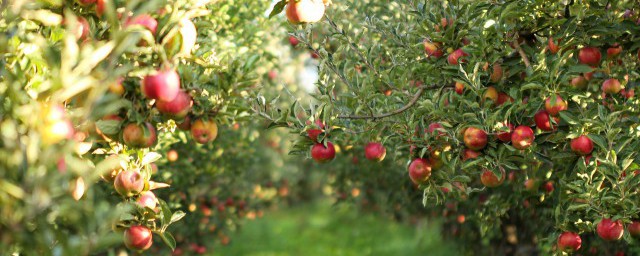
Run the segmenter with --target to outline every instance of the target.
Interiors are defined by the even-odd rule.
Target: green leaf
[[[158,233],[158,234],[167,245],[173,250],[176,248],[176,243],[175,239],[170,232],[160,232],[162,233]]]
[[[597,145],[601,148],[603,149],[607,149],[607,144],[605,140],[602,136],[595,134],[588,134],[587,136]]]
[[[270,18],[274,16],[277,15],[282,12],[287,4],[288,0],[282,0],[276,4],[273,8],[273,9],[269,15],[269,19]]]
[[[169,223],[170,224],[174,223],[180,220],[187,215],[182,211],[177,211],[172,214],[171,219]]]
[[[120,132],[121,125],[122,123],[121,121],[113,120],[100,120],[96,122],[96,124],[97,128],[103,133],[107,135],[114,135]]]

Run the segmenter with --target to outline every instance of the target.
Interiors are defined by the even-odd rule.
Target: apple
[[[545,102],[545,108],[548,113],[549,114],[553,116],[557,116],[560,111],[568,110],[567,109],[567,102],[563,100],[562,96],[556,95],[555,97],[553,96],[548,97]]]
[[[81,5],[88,6],[95,3],[97,1],[95,0],[76,0],[76,2],[77,2]]]
[[[569,252],[567,253],[578,251],[581,247],[582,241],[580,236],[578,234],[571,232],[563,232],[558,238],[557,243],[558,249],[563,252]]]
[[[502,79],[503,75],[503,70],[500,64],[499,63],[495,63],[493,66],[493,71],[490,76],[490,81],[494,83],[497,83]]]
[[[377,142],[369,142],[365,147],[365,157],[369,160],[374,162],[378,162],[382,161],[385,157],[386,153],[386,149],[385,148],[381,143]]]
[[[627,98],[625,99],[630,99],[634,97],[635,95],[635,89],[625,90],[627,89],[622,89],[620,92],[623,97]]]
[[[157,205],[157,199],[154,193],[150,191],[145,191],[140,193],[138,199],[136,199],[136,203],[143,208],[146,207],[153,209],[155,209]]]
[[[147,29],[153,34],[155,35],[158,25],[158,23],[156,19],[147,14],[140,14],[140,15],[133,17],[128,18],[124,25],[125,28],[132,26],[138,25],[142,26]]]
[[[507,94],[503,92],[499,92],[501,93],[498,93],[498,97],[496,103],[497,106],[500,106],[507,102],[509,102],[513,103],[514,101],[514,99],[510,96]]]
[[[145,96],[150,99],[161,100],[167,102],[173,101],[177,97],[180,92],[180,77],[178,73],[174,70],[168,69],[163,70],[157,70],[156,73],[145,76],[142,81],[142,91]]]
[[[617,43],[615,43],[615,44],[608,48],[607,51],[607,58],[611,59],[616,57],[619,56],[622,51],[622,46]]]
[[[142,124],[133,123],[127,124],[124,128],[122,132],[122,136],[124,144],[130,147],[139,148],[146,148],[151,147],[156,144],[157,136],[157,132],[155,127],[150,123],[146,122]]]
[[[482,172],[481,177],[481,181],[484,186],[491,188],[497,187],[501,185],[504,181],[506,177],[504,170],[501,170],[501,177],[499,178],[491,171],[486,169]]]
[[[622,237],[624,232],[624,228],[620,220],[614,221],[608,218],[603,218],[597,225],[597,234],[603,239],[607,241],[611,241],[620,240]]]
[[[294,47],[296,47],[299,43],[299,41],[295,36],[291,35],[288,38],[289,43]]]
[[[585,135],[582,135],[578,137],[571,140],[570,145],[571,148],[573,152],[577,153],[579,155],[588,155],[592,152],[594,147],[593,143],[589,137]]]
[[[179,129],[183,131],[189,131],[191,128],[191,117],[187,115],[182,121],[181,123],[177,123],[178,130]]]
[[[150,248],[153,242],[152,233],[150,229],[144,226],[134,225],[125,230],[124,235],[124,242],[126,247],[132,250],[146,250]]]
[[[175,120],[181,120],[187,116],[191,109],[193,102],[191,96],[187,93],[183,91],[179,91],[178,95],[171,101],[157,100],[156,107],[160,113],[162,113],[168,117]]]
[[[514,148],[523,150],[531,146],[534,140],[535,136],[533,131],[530,127],[521,125],[521,126],[516,127],[512,133],[511,139],[512,145]]]
[[[469,149],[464,149],[462,152],[462,160],[465,161],[470,159],[474,159],[481,156],[482,154],[483,153],[479,152]]]
[[[139,194],[144,189],[145,181],[141,174],[135,170],[126,170],[119,172],[114,181],[114,187],[116,191],[121,195],[126,197],[130,197]]]
[[[432,170],[431,162],[429,160],[421,158],[415,158],[410,164],[408,168],[410,178],[414,184],[421,184],[425,182],[430,178]]]
[[[585,77],[581,76],[577,76],[572,79],[570,83],[574,88],[579,89],[585,89],[587,85],[587,80]]]
[[[583,64],[595,67],[599,66],[601,59],[601,54],[599,49],[594,47],[585,47],[581,49],[580,50],[578,56],[579,62]]]
[[[177,161],[179,156],[177,151],[173,149],[172,149],[168,151],[166,156],[168,161],[170,162],[174,162]]]
[[[105,12],[105,9],[107,5],[109,0],[97,0],[96,3],[95,10],[98,17],[102,17]]]
[[[289,1],[286,7],[286,16],[290,23],[295,24],[306,23],[310,23],[317,22],[321,20],[323,16],[325,11],[325,7],[324,3],[320,0],[289,0]]]
[[[465,86],[464,85],[463,83],[459,82],[456,81],[455,84],[455,92],[460,95],[462,95],[464,91]]]
[[[116,80],[109,84],[108,91],[116,95],[120,96],[124,95],[125,91],[125,89],[122,83],[124,79],[122,78],[117,78]]]
[[[495,87],[491,86],[490,86],[488,87],[487,87],[483,95],[483,99],[488,99],[494,102],[496,104],[499,98],[499,94]]]
[[[583,74],[584,78],[588,81],[590,81],[593,77],[595,73],[593,70],[592,72],[588,72]]]
[[[218,128],[216,123],[212,120],[196,119],[191,125],[191,133],[195,141],[201,144],[203,144],[214,141],[217,137],[218,133]]]
[[[615,94],[619,93],[622,89],[620,82],[616,79],[615,78],[611,78],[604,81],[601,88],[604,93],[611,94]]]
[[[548,112],[545,110],[539,110],[534,116],[534,120],[537,128],[544,131],[552,131],[556,129],[559,122],[560,121],[558,117],[554,117],[550,116]],[[550,121],[552,117],[555,122],[555,124]]]
[[[509,130],[507,131],[503,131],[505,130],[498,131],[496,135],[497,139],[503,142],[507,142],[511,141],[511,136],[514,129],[514,125],[511,124],[506,122],[500,122],[502,123],[498,123],[498,128],[500,128],[507,127],[505,128]]]
[[[314,51],[310,51],[310,55],[312,59],[318,59],[320,57],[317,52]]]
[[[437,132],[436,139],[447,134],[444,132],[444,128],[440,123],[434,122],[435,123],[431,123],[428,127],[428,133],[431,135]]]
[[[464,63],[467,61],[463,58],[470,55],[468,54],[461,49],[458,49],[454,51],[447,57],[447,62],[451,65],[457,65],[460,63]]]
[[[627,229],[629,233],[632,237],[636,238],[640,237],[640,221],[634,220],[632,223],[627,226]]]
[[[39,131],[42,143],[46,145],[52,145],[67,139],[71,139],[75,133],[73,125],[67,117],[63,106],[56,104],[43,104],[41,110]]]
[[[467,148],[474,150],[481,150],[487,145],[488,141],[487,135],[485,131],[476,127],[471,126],[473,127],[468,127],[464,132],[464,136],[463,140]]]
[[[426,54],[427,54],[427,57],[435,57],[436,59],[441,57],[445,54],[444,53],[441,48],[441,44],[436,42],[432,42],[427,39],[426,38],[423,42],[424,49]]]
[[[559,44],[558,46],[554,41],[553,37],[550,36],[548,40],[548,47],[551,53],[556,54],[560,49]],[[558,44],[561,42],[561,39],[558,39]]]
[[[543,184],[543,186],[544,190],[548,193],[552,193],[553,192],[555,188],[554,187],[554,183],[552,181],[548,181]]]
[[[334,159],[335,157],[336,152],[335,147],[332,143],[327,141],[326,144],[326,148],[324,144],[320,143],[317,143],[311,147],[311,155],[314,160],[318,163],[325,163],[330,161]]]
[[[528,178],[530,179],[526,179],[524,183],[525,190],[532,192],[537,192],[538,188],[537,184],[537,180],[532,178]]]

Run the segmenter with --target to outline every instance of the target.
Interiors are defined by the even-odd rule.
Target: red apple
[[[144,27],[150,31],[151,33],[155,35],[158,25],[158,23],[156,19],[147,14],[143,14],[130,18],[125,22],[124,26],[125,28],[130,26],[139,25],[143,26]]]
[[[627,89],[623,89],[619,92],[627,99],[630,99],[634,97],[635,93],[635,89],[625,90]]]
[[[426,159],[421,158],[417,158],[412,161],[409,166],[409,175],[414,184],[421,184],[427,181],[431,177],[432,167],[430,161]]]
[[[557,116],[560,111],[568,110],[567,109],[567,102],[563,100],[562,96],[556,95],[555,97],[553,96],[547,98],[545,102],[545,108],[548,113],[553,116]]]
[[[485,131],[476,127],[468,127],[464,132],[464,136],[463,140],[467,148],[474,150],[480,150],[484,148],[487,144],[488,140],[487,135]]]
[[[548,112],[545,110],[541,110],[534,115],[534,120],[536,124],[536,127],[544,131],[552,131],[556,129],[559,122],[560,121],[558,117],[552,117],[554,119],[555,123],[554,125],[551,121],[551,117]]]
[[[588,155],[592,152],[594,147],[593,143],[589,137],[585,135],[582,135],[578,137],[571,140],[570,145],[571,148],[573,152],[577,153],[579,155]]]
[[[495,87],[491,86],[490,86],[488,87],[487,87],[483,95],[483,99],[488,99],[494,102],[496,104],[499,98],[499,94]]]
[[[464,91],[465,86],[464,85],[464,84],[459,82],[455,82],[455,92],[460,95],[462,95]]]
[[[128,124],[124,127],[122,136],[124,144],[130,147],[139,148],[146,148],[151,147],[156,144],[157,136],[157,132],[155,127],[150,123],[146,122],[141,124],[133,123]]]
[[[98,17],[102,17],[105,11],[106,5],[107,5],[109,0],[97,0],[96,3],[95,10]]]
[[[187,115],[182,121],[182,122],[177,124],[178,129],[182,130],[183,131],[189,131],[191,128],[191,117]]]
[[[385,148],[381,143],[377,142],[369,142],[365,147],[365,157],[369,160],[374,162],[378,162],[382,161],[385,157],[386,153],[386,149]]]
[[[585,77],[581,76],[578,76],[574,78],[570,82],[572,86],[577,89],[585,89],[587,85],[587,80]]]
[[[318,136],[323,132],[324,132],[325,125],[319,120],[316,120],[315,122],[315,126],[313,126],[313,128],[307,130],[307,134],[310,139],[314,142],[317,142],[318,140]]]
[[[599,49],[594,47],[583,47],[585,48],[580,49],[578,57],[580,63],[588,65],[595,67],[599,66],[601,59],[601,54]]]
[[[528,178],[530,179],[526,179],[524,183],[525,190],[532,192],[537,192],[538,188],[538,184],[537,180],[533,178]]]
[[[437,132],[436,139],[447,134],[444,132],[444,128],[440,123],[434,122],[435,123],[431,123],[428,127],[428,133],[431,135],[435,133],[433,132]]]
[[[610,59],[614,58],[618,56],[619,56],[622,51],[622,46],[617,43],[615,43],[615,44],[608,48],[607,51],[607,57]]]
[[[447,57],[447,60],[450,65],[457,65],[460,63],[464,63],[467,61],[463,58],[470,55],[468,54],[461,49],[458,49],[453,52]]]
[[[593,77],[595,73],[595,71],[591,71],[593,72],[588,72],[583,74],[584,78],[588,81],[590,81]]]
[[[490,81],[494,83],[497,83],[502,79],[503,75],[503,70],[500,64],[499,63],[495,63],[493,66],[493,71],[490,76]]]
[[[217,125],[214,120],[209,120],[199,119],[192,122],[191,127],[191,132],[192,136],[196,142],[202,144],[214,141],[217,137],[218,133],[218,129]]]
[[[557,243],[558,249],[563,252],[574,252],[580,249],[581,247],[582,242],[581,238],[578,234],[571,232],[563,232],[558,238]]]
[[[145,192],[141,192],[136,202],[139,206],[143,207],[147,207],[153,209],[155,209],[157,205],[157,199],[154,193],[150,191],[143,191]]]
[[[551,53],[556,54],[560,49],[560,48],[554,41],[553,37],[550,36],[548,40],[548,47]],[[561,39],[559,39],[558,41],[558,45],[560,43]]]
[[[636,238],[640,237],[640,221],[634,220],[632,223],[627,226],[627,229],[629,233],[632,237]]]
[[[497,106],[500,106],[507,102],[509,102],[513,103],[514,101],[514,99],[510,96],[507,94],[503,92],[499,92],[501,93],[498,93],[498,97],[496,103]]]
[[[311,155],[314,160],[318,163],[325,163],[330,161],[334,159],[336,153],[334,145],[330,142],[326,142],[327,146],[325,148],[325,145],[321,143],[317,143],[311,147]]]
[[[514,130],[511,137],[512,146],[517,149],[519,149],[523,150],[531,146],[534,140],[535,136],[533,131],[530,127],[526,126],[519,126],[514,129]]]
[[[481,156],[482,154],[482,153],[469,149],[464,149],[462,153],[462,160],[465,161],[470,159],[474,159]]]
[[[185,118],[190,111],[193,103],[190,95],[184,91],[180,91],[176,97],[173,100],[169,101],[158,100],[156,103],[156,107],[160,113],[166,114],[164,115],[175,120],[181,120]]]
[[[547,193],[552,193],[554,190],[554,183],[551,181],[547,181],[543,186],[543,187]]]
[[[299,43],[299,41],[295,36],[291,35],[290,35],[288,39],[289,43],[294,47],[296,47]]]
[[[440,43],[432,42],[427,39],[426,38],[423,42],[424,49],[426,54],[427,54],[427,58],[428,57],[434,56],[432,57],[438,58],[442,57],[444,53],[443,52],[441,48],[441,44]]]
[[[499,179],[492,171],[485,169],[481,175],[481,181],[484,186],[491,188],[497,187],[501,185],[504,181],[506,177],[504,170],[501,170],[501,176]]]
[[[325,7],[324,3],[320,0],[289,0],[286,9],[286,16],[291,24],[310,23],[317,22],[321,20],[323,16],[325,11]]]
[[[314,59],[318,59],[319,57],[318,53],[314,52],[316,51],[311,51],[310,54],[311,58]]]
[[[126,170],[119,172],[114,181],[114,187],[116,191],[121,195],[126,197],[130,197],[139,194],[144,189],[145,181],[141,174],[137,171],[133,170]]]
[[[134,225],[125,230],[124,235],[124,242],[126,247],[132,250],[146,250],[151,247],[153,241],[152,237],[152,233],[150,229],[144,226]]]
[[[499,140],[503,142],[507,142],[511,141],[511,138],[512,132],[514,129],[514,125],[513,125],[509,123],[505,122],[503,123],[499,123],[498,125],[499,127],[497,128],[507,127],[505,128],[509,130],[508,131],[504,131],[504,130],[497,132],[496,136]]]
[[[77,2],[81,5],[88,6],[95,3],[97,1],[95,0],[78,0],[75,2]]]
[[[619,93],[622,89],[620,82],[616,79],[615,78],[611,78],[604,81],[601,88],[604,93],[611,94],[615,94]]]
[[[607,241],[612,241],[619,240],[623,237],[624,229],[621,220],[613,221],[607,218],[603,218],[597,225],[597,232],[599,236],[603,239]]]
[[[145,96],[150,99],[161,100],[167,102],[173,101],[177,97],[180,92],[180,78],[178,73],[174,70],[168,69],[163,70],[159,70],[155,73],[150,75],[145,76],[142,82],[142,91]]]

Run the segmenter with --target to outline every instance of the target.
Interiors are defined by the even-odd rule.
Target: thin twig
[[[517,39],[516,39],[514,43],[513,43],[515,48],[521,57],[527,69],[531,69],[531,64],[526,54],[522,48],[520,46]]]
[[[361,116],[355,115],[344,115],[338,116],[338,118],[343,119],[379,119],[388,117],[399,114],[409,109],[416,104],[420,97],[426,89],[431,89],[438,88],[441,86],[435,85],[431,85],[433,86],[422,87],[414,94],[412,99],[411,100],[411,101],[401,108],[398,109],[391,112],[386,113],[378,115]]]

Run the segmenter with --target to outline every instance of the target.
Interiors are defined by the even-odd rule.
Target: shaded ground
[[[231,238],[232,243],[225,247],[218,247],[214,250],[216,255],[282,256],[292,256],[303,255],[307,256],[346,255],[429,255],[433,256],[442,255],[457,255],[452,249],[452,245],[442,242],[439,232],[437,223],[423,224],[419,228],[398,224],[374,215],[368,214],[362,215],[346,206],[333,207],[327,203],[289,209],[285,209],[267,214],[263,218],[247,222],[243,229]]]

